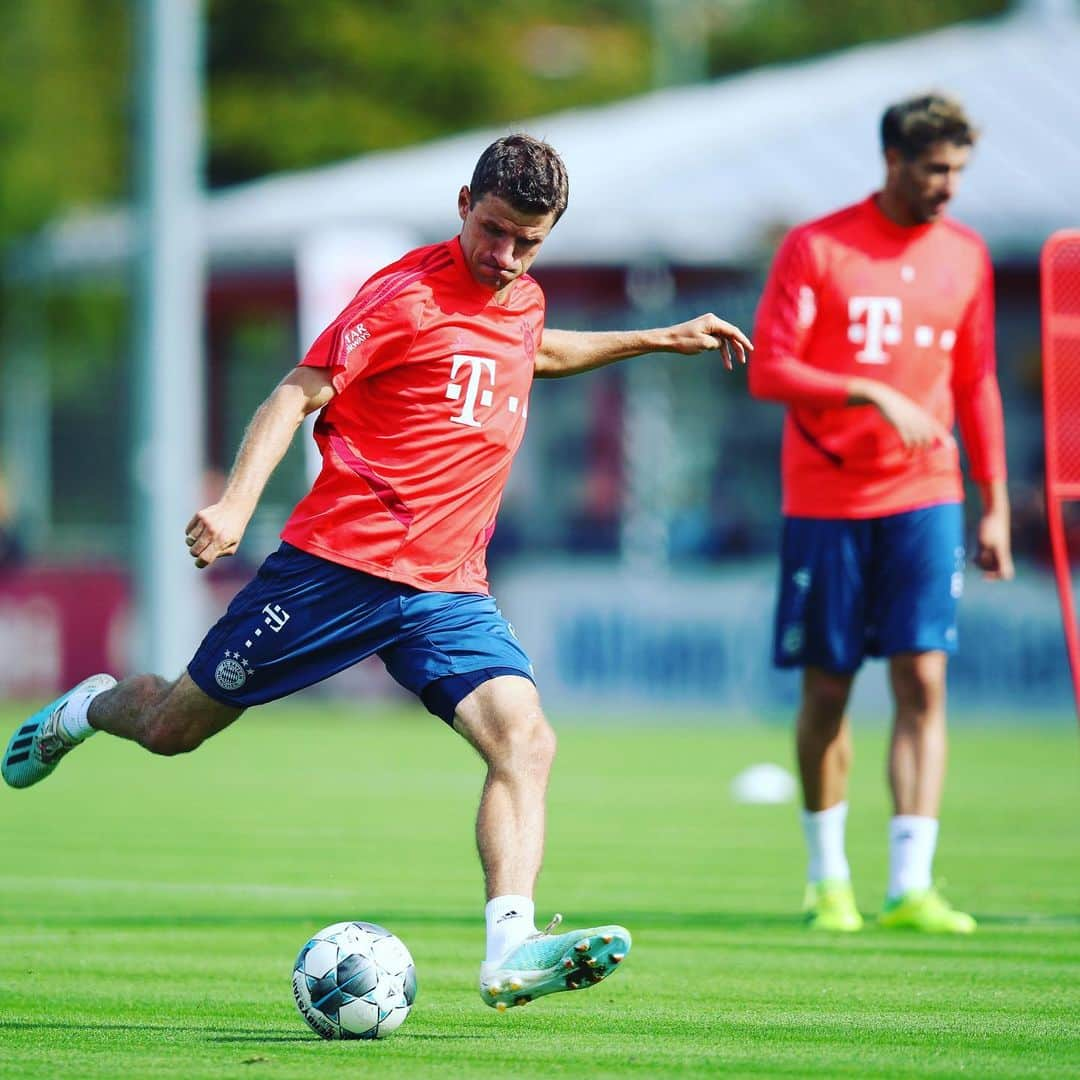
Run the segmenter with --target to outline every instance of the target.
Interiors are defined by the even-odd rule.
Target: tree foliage
[[[304,168],[478,126],[512,125],[537,114],[607,101],[647,90],[653,81],[656,13],[685,2],[703,4],[708,73],[717,75],[1000,12],[1006,0],[849,0],[504,0],[499,5],[458,0],[205,0],[207,64],[207,178],[210,185],[233,183],[280,170]],[[3,0],[0,17],[0,242],[29,231],[60,211],[126,198],[131,194],[130,145],[135,6],[150,0]]]
[[[717,6],[709,31],[708,67],[711,74],[720,75],[763,64],[787,62],[859,44],[917,34],[958,22],[999,14],[1011,6],[1009,0],[831,0],[763,0],[752,4],[734,0]],[[753,57],[752,65],[747,64],[747,57]]]
[[[129,13],[124,0],[7,0],[0,4],[0,204],[0,241],[35,227],[58,211],[114,200],[127,194]]]
[[[514,123],[541,112],[619,98],[646,88],[648,80],[649,38],[641,19],[628,18],[623,4],[505,1],[497,6],[459,0],[401,0],[357,3],[340,0],[306,0],[301,18],[292,0],[261,0],[257,5],[211,0],[209,16],[210,124],[210,181],[218,183],[400,145],[471,127]]]

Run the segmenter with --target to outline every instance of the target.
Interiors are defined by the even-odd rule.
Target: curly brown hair
[[[492,194],[503,199],[517,210],[532,214],[554,213],[556,222],[566,209],[568,198],[568,178],[564,163],[557,152],[549,144],[522,133],[499,138],[485,150],[476,165],[470,184],[471,205],[475,206],[485,195]]]

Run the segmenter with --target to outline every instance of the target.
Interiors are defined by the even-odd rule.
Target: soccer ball
[[[411,955],[401,940],[381,926],[367,922],[340,922],[327,927],[312,937],[301,949],[294,965],[292,981],[294,998],[298,1009],[309,1025],[324,1039],[373,1039],[387,1036],[399,1028],[408,1016],[417,992],[415,969]]]

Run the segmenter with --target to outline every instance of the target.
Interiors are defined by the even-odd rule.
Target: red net
[[[1047,520],[1061,606],[1067,654],[1069,658],[1078,713],[1080,718],[1080,632],[1077,627],[1067,536],[1063,520],[1062,501],[1080,498],[1080,229],[1055,233],[1047,242],[1042,253],[1042,297],[1047,510]]]
[[[1047,481],[1052,493],[1065,497],[1080,498],[1080,229],[1055,233],[1046,244],[1042,257],[1042,294],[1045,420]]]

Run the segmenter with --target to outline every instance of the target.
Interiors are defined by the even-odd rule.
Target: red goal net
[[[1066,500],[1080,500],[1080,230],[1067,230],[1054,233],[1043,247],[1041,263],[1043,369],[1047,514],[1055,572],[1063,617],[1065,637],[1078,712],[1080,716],[1080,649],[1063,507]]]

